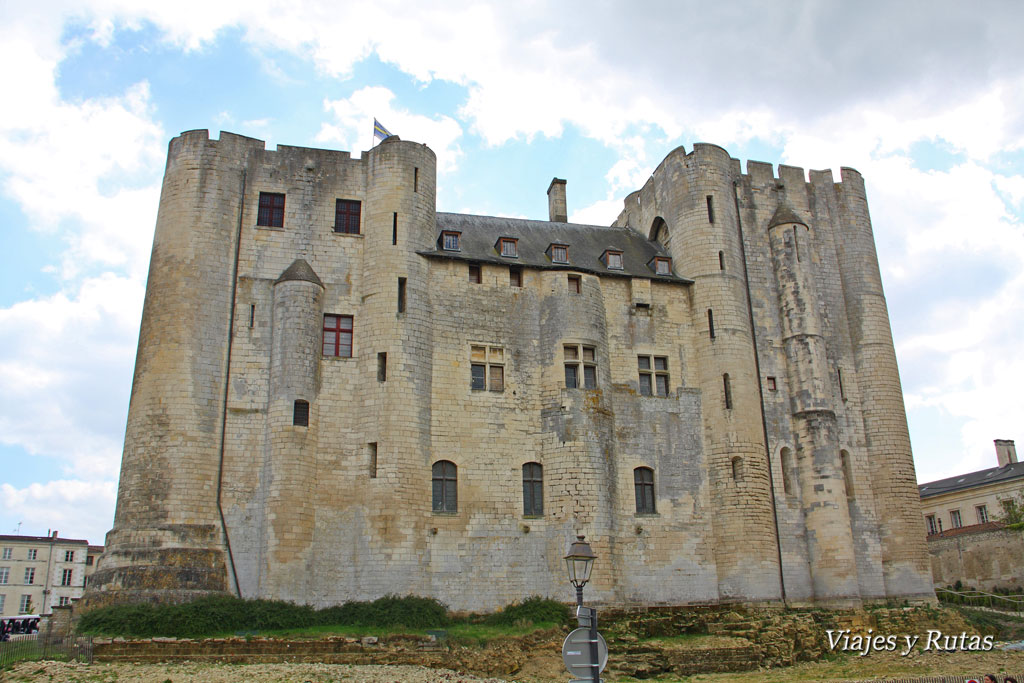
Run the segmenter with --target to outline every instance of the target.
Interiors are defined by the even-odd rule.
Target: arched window
[[[642,467],[634,468],[634,477],[636,510],[637,514],[653,514],[656,512],[655,508],[654,485],[654,474],[652,468]]]
[[[543,516],[543,469],[541,463],[529,462],[522,465],[523,495],[524,516]]]
[[[432,467],[432,511],[437,512],[447,512],[452,513],[457,512],[457,469],[455,464],[449,461],[443,460],[435,463]]]
[[[738,456],[734,456],[731,460],[732,478],[735,483],[739,483],[742,481],[743,477],[742,458]]]
[[[668,249],[669,243],[669,230],[666,222],[660,217],[656,217],[649,233],[649,239],[657,242],[664,247]]]
[[[841,450],[840,453],[841,466],[845,485],[845,491],[848,498],[852,498],[854,495],[854,489],[852,476],[852,472],[849,454],[846,450]]]
[[[308,426],[309,418],[309,402],[301,399],[294,402],[293,411],[293,425],[298,426]]]

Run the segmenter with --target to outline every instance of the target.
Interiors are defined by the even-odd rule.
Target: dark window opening
[[[392,244],[397,246],[398,228],[398,223],[397,212],[393,212],[393,229]]]
[[[854,486],[852,474],[852,468],[848,452],[845,450],[840,450],[840,457],[841,467],[844,479],[846,496],[850,498],[854,497]]]
[[[570,293],[577,294],[581,293],[581,277],[577,275],[567,275],[568,290]]]
[[[541,464],[534,462],[522,465],[524,516],[543,516],[543,469]]]
[[[713,311],[709,308],[707,311],[709,334],[710,339],[714,339],[716,335],[715,334]]]
[[[478,284],[482,282],[481,266],[476,264],[472,264],[468,266],[468,278],[471,283]]]
[[[249,326],[251,329],[254,325],[255,305],[251,303],[249,314]]]
[[[839,386],[841,400],[846,401],[847,397],[845,393],[841,369],[837,369],[838,384]]]
[[[732,478],[735,483],[741,482],[743,477],[742,462],[742,458],[738,456],[734,456],[731,460],[731,470]]]
[[[783,448],[780,453],[780,458],[782,471],[783,487],[785,495],[793,495],[792,471],[791,452],[789,448]]]
[[[768,391],[776,391],[777,385],[776,378],[773,376],[769,376],[766,378],[767,386]]]
[[[285,194],[277,193],[261,192],[259,198],[257,224],[259,226],[272,227],[283,227],[284,212],[285,204]]]
[[[432,465],[432,511],[437,512],[453,513],[457,512],[457,469],[455,464],[449,461],[438,461]]]
[[[582,388],[589,389],[597,389],[596,370],[596,347],[573,345],[564,345],[564,357],[566,384],[566,388],[581,388],[580,380],[582,379]],[[582,378],[580,375],[582,365]]]
[[[510,266],[509,271],[509,284],[513,287],[522,287],[522,268],[513,266]]]
[[[334,231],[338,233],[353,234],[360,234],[361,201],[355,200],[336,199],[336,213]]]
[[[718,255],[720,270],[724,271],[725,270],[724,263],[724,252],[719,250]]]
[[[733,406],[732,401],[730,378],[728,373],[723,374],[724,402],[726,410],[731,410]]]
[[[386,382],[387,378],[387,352],[378,352],[377,357],[377,382]]]
[[[418,192],[418,171],[419,171],[418,167],[414,167],[414,192]]]
[[[403,277],[398,277],[397,308],[397,313],[404,313],[406,309],[406,284],[407,280]]]
[[[377,442],[372,442],[367,444],[368,445],[369,465],[369,478],[377,478],[377,468],[378,446]]]
[[[715,221],[713,201],[713,195],[707,195],[706,198],[708,220],[712,225]]]
[[[309,405],[308,401],[302,400],[297,400],[294,402],[293,413],[293,426],[308,426],[309,418]]]
[[[484,391],[486,388],[486,364],[471,364],[471,389],[475,391]]]
[[[798,238],[798,226],[794,225],[793,230],[793,235],[794,249],[797,262],[801,261]]]
[[[636,511],[637,514],[655,514],[654,480],[653,469],[645,467],[639,467],[634,469],[634,479]]]

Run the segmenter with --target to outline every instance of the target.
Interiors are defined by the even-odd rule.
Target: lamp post
[[[596,555],[586,541],[584,535],[578,535],[565,558],[569,580],[576,589],[577,607],[577,616],[580,622],[583,627],[584,614],[587,610],[583,606],[583,588],[589,580]],[[599,663],[598,646],[597,616],[596,609],[590,608],[589,613],[589,642],[591,673],[591,680],[596,683],[600,681],[599,675],[601,667]]]

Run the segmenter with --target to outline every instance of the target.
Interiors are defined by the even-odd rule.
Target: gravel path
[[[343,681],[347,683],[508,683],[500,679],[489,678],[485,679],[448,670],[409,666],[320,664],[316,663],[227,665],[184,662],[176,664],[112,664],[100,663],[89,665],[76,662],[22,662],[0,676],[1,681],[32,681],[62,683],[230,683],[238,682],[327,683]]]

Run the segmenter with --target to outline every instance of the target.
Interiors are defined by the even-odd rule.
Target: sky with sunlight
[[[819,169],[852,166],[864,174],[898,356],[919,482],[995,466],[993,438],[1024,439],[1024,355],[1018,349],[1024,326],[1024,4],[1015,2],[788,0],[772,2],[595,2],[522,0],[512,3],[242,1],[0,0],[0,63],[5,64],[0,130],[0,533],[43,535],[50,529],[99,544],[111,525],[143,297],[167,142],[185,129],[226,130],[281,144],[359,151],[370,148],[374,116],[401,138],[425,142],[438,154],[438,210],[546,219],[546,188],[552,176],[567,178],[570,221],[608,225],[617,215],[624,195],[640,187],[669,150],[702,141],[720,144],[736,157]]]

